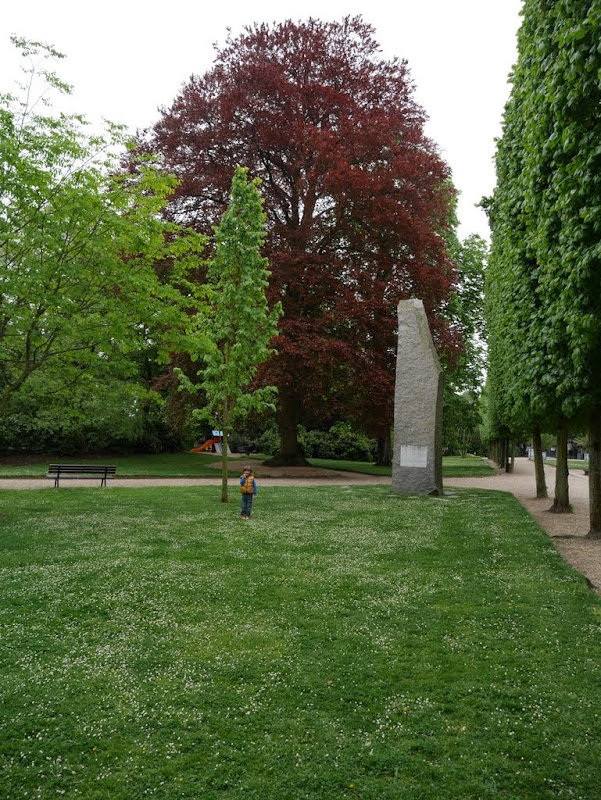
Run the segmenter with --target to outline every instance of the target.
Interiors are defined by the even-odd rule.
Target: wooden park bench
[[[49,467],[47,477],[54,479],[54,486],[58,488],[60,478],[85,478],[93,476],[101,477],[101,486],[106,486],[107,477],[114,477],[116,472],[116,466],[112,465],[98,465],[50,464]]]

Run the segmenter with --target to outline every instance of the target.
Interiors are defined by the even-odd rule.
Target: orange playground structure
[[[223,431],[212,430],[212,436],[207,439],[203,444],[190,450],[191,453],[198,453],[206,451],[215,452],[213,453],[222,454]],[[228,444],[228,454],[232,454]]]

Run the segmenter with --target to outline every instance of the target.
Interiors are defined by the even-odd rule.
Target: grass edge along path
[[[365,800],[601,798],[598,745],[601,738],[601,601],[587,589],[583,578],[565,564],[545,534],[509,493],[462,490],[440,499],[392,495],[383,485],[317,488],[271,488],[259,493],[250,523],[237,519],[237,504],[221,505],[212,488],[76,489],[67,493],[6,491],[0,539],[1,599],[0,796],[12,798],[82,797],[88,800],[260,798],[271,800],[358,798]]]
[[[37,461],[29,464],[18,464],[4,463],[0,464],[0,478],[40,478],[46,475],[49,463],[71,463],[76,464],[97,462],[117,465],[117,476],[133,478],[157,478],[214,477],[218,480],[220,463],[217,456],[206,453],[195,454],[182,453],[151,455],[81,457],[77,458],[57,458]],[[475,456],[457,457],[443,457],[443,477],[472,476],[494,475],[494,470],[483,458]],[[373,463],[342,460],[312,458],[308,461],[314,467],[333,470],[355,472],[364,474],[391,476],[391,467],[377,467]],[[230,463],[229,477],[237,477],[245,460],[255,464],[265,460],[268,456],[260,455],[253,455],[239,458]]]
[[[495,474],[495,469],[481,456],[466,455],[468,456],[444,456],[442,461],[443,477],[484,477]],[[312,466],[329,469],[375,475],[391,476],[391,467],[382,467],[371,463],[342,460],[310,458],[309,461]]]

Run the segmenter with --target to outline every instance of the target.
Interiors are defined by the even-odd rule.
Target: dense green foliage
[[[601,32],[601,3],[579,0],[568,4],[560,0],[526,0],[519,37],[519,58],[512,77],[512,93],[505,111],[503,136],[497,150],[497,186],[489,206],[492,229],[492,245],[486,285],[490,367],[489,423],[492,435],[518,434],[535,429],[567,431],[568,419],[574,428],[589,422],[589,441],[594,465],[598,460],[601,412],[601,170],[601,121],[598,110],[601,100],[599,36]],[[598,477],[591,481],[591,496],[599,495]],[[601,532],[601,515],[590,523]]]
[[[473,393],[467,392],[459,393],[447,390],[445,386],[445,392],[443,398],[443,451],[450,454],[455,453],[461,455],[468,453],[481,452],[483,448],[480,435],[480,425],[482,421],[480,411],[479,396]]]
[[[599,267],[599,232],[601,228],[601,154],[599,150],[599,120],[594,112],[601,99],[598,77],[601,55],[598,51],[601,5],[583,0],[569,4],[527,0],[524,7],[524,21],[519,37],[519,60],[514,72],[512,95],[505,112],[504,134],[497,151],[498,184],[490,207],[493,236],[491,263],[487,275],[488,320],[491,354],[491,380],[494,373],[501,421],[512,427],[528,416],[547,419],[554,414],[573,416],[601,398],[601,313],[601,271]]]
[[[361,433],[354,430],[348,423],[337,422],[327,432],[317,431],[307,431],[301,428],[299,432],[299,438],[305,454],[308,458],[341,459],[356,461],[374,461],[376,454],[376,445],[375,441]]]
[[[458,275],[455,289],[450,295],[444,312],[450,324],[460,333],[461,344],[451,360],[442,353],[442,366],[445,375],[443,405],[443,452],[464,454],[469,451],[481,451],[479,398],[485,371],[484,279],[488,250],[485,240],[476,235],[469,236],[462,243],[453,232],[447,232],[449,250],[457,265]]]
[[[34,374],[25,389],[13,397],[6,412],[0,419],[0,452],[17,455],[22,453],[58,456],[85,454],[178,451],[187,445],[187,440],[166,420],[166,404],[161,394],[152,388],[154,380],[146,381],[133,360],[128,370],[124,361],[116,365],[107,363],[102,373],[89,374],[61,391],[60,374],[55,376],[55,370],[47,369],[43,377]],[[153,373],[159,371],[159,365],[153,364]]]
[[[360,461],[374,461],[376,454],[376,442],[353,428],[350,424],[343,422],[337,422],[327,430],[308,430],[303,426],[299,426],[299,441],[307,458],[342,459]],[[276,454],[279,450],[279,432],[273,427],[269,427],[259,439],[258,443],[260,451],[267,454]]]
[[[514,498],[504,493],[465,492],[443,499],[392,496],[387,487],[265,489],[258,495],[252,521],[245,524],[206,487],[157,489],[10,492],[0,538],[2,667],[0,695],[0,795],[13,800],[55,796],[93,800],[175,800],[339,798],[371,800],[428,800],[599,797],[598,744],[601,732],[599,679],[601,604]]]
[[[479,235],[471,235],[461,242],[453,231],[447,234],[450,252],[457,266],[457,282],[443,311],[450,325],[457,330],[461,344],[450,363],[442,352],[443,367],[445,367],[445,387],[459,393],[467,391],[476,392],[480,390],[484,373],[486,357],[484,347],[485,330],[484,315],[484,278],[488,255],[487,243]]]
[[[161,212],[177,182],[158,168],[151,156],[132,159],[131,171],[123,174],[118,163],[127,145],[122,129],[111,125],[101,134],[90,133],[82,116],[54,112],[50,103],[53,93],[70,91],[45,64],[63,56],[45,45],[13,39],[29,66],[24,69],[26,81],[18,94],[0,94],[0,416],[8,415],[2,446],[13,446],[16,430],[30,429],[18,446],[37,435],[60,447],[88,445],[101,438],[103,430],[113,428],[115,441],[126,439],[141,444],[153,426],[146,424],[153,401],[143,366],[147,352],[157,364],[172,347],[186,348],[184,333],[188,306],[196,302],[196,287],[185,279],[190,266],[195,264],[204,239],[196,234],[161,220]]]

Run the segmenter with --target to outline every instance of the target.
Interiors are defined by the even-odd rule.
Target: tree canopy
[[[281,313],[281,303],[269,310],[266,295],[270,273],[267,260],[259,253],[265,237],[265,216],[258,187],[259,179],[249,182],[246,169],[239,167],[233,175],[230,203],[215,231],[215,254],[209,263],[206,288],[211,313],[201,315],[197,329],[201,345],[199,349],[204,363],[198,374],[201,379],[199,387],[204,392],[204,407],[197,413],[222,429],[222,502],[228,501],[228,443],[234,421],[252,411],[262,411],[273,406],[274,387],[251,388],[250,384],[260,364],[274,351],[268,346],[276,334],[278,319]],[[180,371],[180,376],[185,387],[194,388]]]
[[[591,454],[591,532],[601,536],[601,484],[598,465],[601,434],[601,273],[599,235],[601,227],[601,120],[598,111],[601,100],[599,35],[601,31],[601,3],[580,0],[567,4],[558,0],[526,0],[518,42],[518,60],[512,78],[512,93],[505,111],[503,136],[497,150],[497,186],[489,205],[493,237],[487,284],[487,310],[490,351],[491,405],[498,429],[513,430],[525,425],[540,429],[559,429],[565,438],[568,423],[579,426],[588,419]],[[567,509],[567,481],[563,481],[563,507]],[[564,457],[563,446],[557,452]]]
[[[338,22],[305,21],[251,26],[217,50],[212,70],[191,78],[145,139],[145,146],[161,154],[165,164],[180,180],[169,209],[173,219],[207,232],[227,207],[231,176],[239,163],[261,179],[267,217],[264,253],[271,267],[270,303],[282,302],[284,312],[276,343],[278,356],[265,363],[258,380],[278,386],[282,457],[288,464],[298,460],[297,423],[308,411],[333,412],[363,398],[364,408],[380,396],[383,408],[391,394],[390,365],[394,347],[397,302],[411,295],[423,299],[438,347],[452,351],[458,348],[458,332],[445,320],[444,308],[457,276],[444,236],[452,225],[453,190],[448,168],[424,132],[425,114],[413,98],[413,86],[405,61],[382,59],[372,28],[357,17]]]
[[[62,56],[47,45],[14,39],[30,66],[23,71],[27,79],[19,95],[0,95],[0,414],[4,413],[12,397],[33,378],[44,372],[55,380],[53,391],[90,373],[106,374],[106,364],[130,355],[153,339],[156,344],[167,330],[174,334],[184,328],[185,310],[196,290],[190,283],[182,294],[189,258],[195,260],[204,240],[197,233],[181,231],[176,224],[161,220],[160,212],[177,183],[146,156],[137,159],[135,174],[119,170],[119,160],[126,143],[121,129],[111,125],[101,136],[88,131],[83,117],[52,112],[48,90],[70,91],[44,64]],[[165,268],[160,279],[154,267],[159,259]]]

